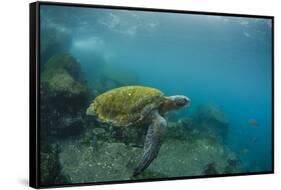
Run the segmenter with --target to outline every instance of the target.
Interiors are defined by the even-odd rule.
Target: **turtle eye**
[[[185,105],[186,101],[185,103],[186,100],[181,98],[178,98],[176,101],[176,105],[179,106]]]
[[[188,104],[189,104],[189,99],[188,98],[182,97],[183,98],[178,98],[176,102],[177,106],[184,106]]]

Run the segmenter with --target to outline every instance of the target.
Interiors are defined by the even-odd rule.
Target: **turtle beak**
[[[181,104],[183,104],[180,106],[187,107],[190,105],[190,99],[189,98],[184,96]]]
[[[185,97],[185,106],[189,106],[191,102],[191,100],[187,97]]]

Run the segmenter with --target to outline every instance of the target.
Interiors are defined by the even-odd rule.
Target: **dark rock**
[[[204,170],[204,174],[207,175],[214,175],[219,173],[217,172],[215,163],[212,162],[212,163],[207,164]]]
[[[68,178],[61,173],[61,166],[59,162],[59,153],[60,151],[58,145],[54,144],[50,145],[48,145],[44,146],[40,153],[40,184],[42,185],[46,185],[63,184],[68,183]]]

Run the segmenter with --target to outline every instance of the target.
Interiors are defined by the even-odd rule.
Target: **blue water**
[[[124,68],[136,74],[141,85],[154,87],[160,89],[167,95],[183,94],[191,98],[191,107],[182,114],[191,114],[199,105],[212,103],[218,105],[223,109],[230,121],[228,138],[226,142],[229,147],[239,155],[240,150],[248,149],[248,154],[240,156],[243,165],[250,170],[265,171],[270,171],[272,166],[271,159],[272,151],[271,147],[272,109],[272,70],[271,21],[267,19],[235,17],[146,12],[87,8],[73,8],[50,6],[42,6],[41,13],[42,23],[56,27],[72,36],[71,52],[79,60],[87,80],[91,80],[93,75],[98,73],[97,64],[101,62],[116,68]],[[258,127],[249,125],[248,120],[253,118],[259,123]]]

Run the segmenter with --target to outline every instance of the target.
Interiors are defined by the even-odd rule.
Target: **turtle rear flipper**
[[[157,112],[159,111],[156,111],[152,112],[152,122],[149,127],[146,136],[144,147],[144,151],[141,159],[138,165],[134,170],[133,176],[137,176],[139,174],[149,166],[151,162],[155,159],[158,154],[161,145],[165,130],[166,124],[167,126],[166,120]]]

